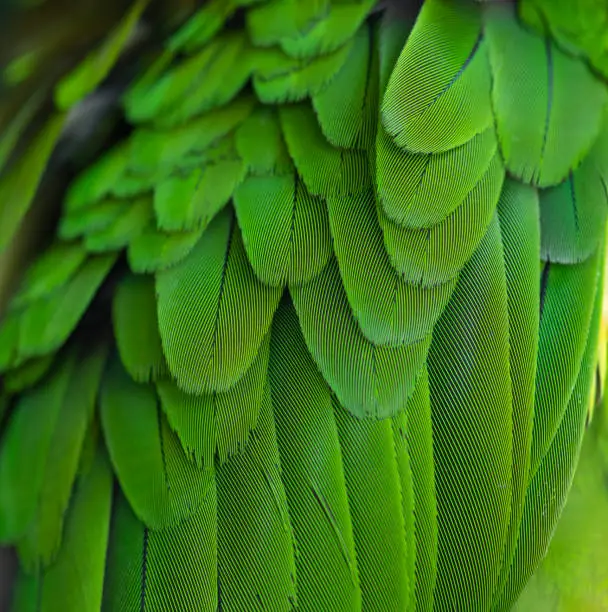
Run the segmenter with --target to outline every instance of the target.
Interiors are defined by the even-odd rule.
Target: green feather
[[[11,160],[23,135],[39,110],[44,99],[42,92],[37,91],[18,109],[13,117],[7,122],[3,122],[3,127],[0,136],[0,173],[4,171],[6,163]]]
[[[157,178],[166,176],[174,169],[187,162],[188,156],[197,155],[198,165],[225,153],[227,144],[229,149],[232,144],[229,139],[221,140],[247,118],[254,108],[255,98],[242,95],[234,102],[220,109],[214,110],[195,119],[183,126],[167,129],[138,129],[128,141],[128,166],[133,173],[153,175]],[[117,174],[114,181],[121,175]]]
[[[19,339],[19,328],[20,320],[19,313],[10,311],[5,315],[3,315],[0,325],[0,371],[4,372],[12,366],[18,361],[17,357],[18,353]]]
[[[572,3],[568,0],[523,0],[518,5],[519,15],[526,25],[530,25],[545,36],[548,31],[562,49],[573,56],[588,60],[591,65],[604,76],[608,76],[608,45],[605,35],[608,22],[608,7],[603,0],[586,0],[582,2]]]
[[[511,515],[501,571],[496,592],[500,592],[508,574],[516,546],[526,493],[529,482],[530,458],[535,395],[535,384],[538,349],[540,295],[540,277],[538,271],[541,234],[538,211],[538,197],[535,189],[508,179],[505,184],[498,207],[499,218],[505,265],[509,324],[509,363],[511,382],[513,423]]]
[[[567,55],[548,40],[540,37],[521,26],[517,21],[514,7],[504,4],[494,5],[486,9],[485,31],[488,39],[493,78],[492,97],[499,143],[507,169],[520,180],[545,187],[559,183],[576,167],[588,152],[599,132],[603,109],[608,98],[605,86],[593,76],[585,64]]]
[[[55,104],[62,110],[67,110],[93,91],[107,76],[119,58],[124,48],[128,45],[129,41],[134,34],[135,29],[144,10],[148,4],[150,0],[137,0],[125,16],[98,48],[85,58],[78,66],[59,81],[55,91]]]
[[[156,182],[160,178],[164,178],[164,176],[159,177],[149,174],[139,174],[135,171],[129,168],[125,168],[122,173],[111,186],[110,190],[111,194],[117,198],[125,199],[144,194],[152,190]],[[186,167],[190,168],[190,157],[185,155],[179,166],[179,170],[183,170]]]
[[[207,78],[213,69],[216,59],[226,51],[238,51],[243,42],[243,36],[232,34],[214,40],[193,56],[185,59],[167,71],[152,82],[138,81],[125,95],[124,102],[127,115],[131,123],[140,123],[155,120],[160,123],[171,125],[181,124],[191,116],[184,112],[181,117],[176,111],[184,101],[194,99],[194,93]]]
[[[225,22],[233,13],[238,3],[232,0],[209,0],[171,36],[167,44],[168,48],[173,52],[183,52],[189,54],[200,49],[224,26]]]
[[[330,13],[331,0],[270,0],[264,2],[261,6],[250,9],[246,15],[247,30],[252,40],[256,46],[270,46],[278,43],[282,40],[301,36],[309,31],[321,19]]]
[[[48,372],[55,359],[55,354],[49,354],[44,356],[31,359],[26,361],[17,367],[6,372],[3,377],[3,384],[5,391],[14,394],[19,393],[33,386]]]
[[[331,400],[330,390],[310,356],[299,327],[297,316],[292,306],[285,302],[279,307],[272,329],[271,354],[269,373],[277,436],[281,460],[282,476],[295,539],[298,608],[304,610],[361,610],[361,598],[350,512],[339,440]]]
[[[608,450],[606,396],[604,392],[604,399],[596,406],[593,419],[586,431],[576,472],[563,510],[551,539],[547,554],[528,582],[516,605],[518,612],[537,610],[552,610],[562,612],[576,612],[580,610],[602,610],[606,603],[605,570],[607,566],[608,538],[608,524],[605,519],[608,514],[608,488],[605,474],[608,467]]]
[[[200,506],[190,517],[177,525],[158,530],[151,529],[138,520],[125,497],[119,493],[114,503],[103,599],[103,609],[112,612],[129,612],[136,609],[145,612],[162,612],[168,610],[199,610],[203,612],[215,612],[218,606],[216,488],[215,481],[211,478]]]
[[[355,0],[350,2],[338,3],[330,3],[329,10],[321,19],[315,20],[314,24],[304,34],[288,37],[282,37],[278,42],[285,53],[294,58],[308,58],[331,53],[355,36],[358,29],[370,10],[375,4],[374,0]]]
[[[104,379],[100,397],[101,419],[105,438],[111,460],[121,486],[135,513],[151,529],[161,529],[178,524],[192,515],[205,501],[213,484],[213,472],[209,470],[200,470],[188,460],[182,449],[178,437],[169,427],[161,409],[153,387],[135,383],[124,371],[118,359],[114,357]]]
[[[260,101],[266,104],[297,102],[320,92],[332,82],[347,60],[353,41],[351,40],[333,52],[313,59],[298,60],[292,58],[277,49],[261,49],[256,51],[252,59],[254,63],[253,86],[256,94]]]
[[[120,143],[102,156],[78,175],[68,189],[64,204],[64,213],[74,213],[88,207],[92,204],[101,200],[111,193],[113,187],[124,173],[128,166],[129,150],[127,143]]]
[[[404,518],[402,512],[402,493],[390,420],[357,419],[336,402],[334,397],[334,406],[352,522],[362,598],[362,609],[370,610],[405,609],[409,600],[408,565]]]
[[[427,229],[414,229],[400,226],[391,221],[383,211],[379,209],[379,218],[384,234],[385,245],[392,264],[406,281],[428,285],[444,283],[456,277],[476,249],[488,228],[501,192],[504,176],[504,170],[500,157],[496,153],[482,178],[469,193],[461,205],[439,223]]]
[[[177,265],[156,275],[159,327],[164,350],[171,373],[181,388],[188,393],[203,393],[228,390],[249,368],[270,325],[281,295],[281,289],[268,287],[257,279],[247,259],[241,236],[232,212],[226,209],[214,219],[190,254]]]
[[[589,402],[596,365],[596,358],[603,297],[602,282],[600,278],[597,294],[588,298],[592,303],[593,313],[591,327],[582,361],[573,390],[551,443],[536,469],[532,472],[526,497],[518,543],[507,582],[494,608],[499,611],[509,610],[546,553],[548,547],[570,490],[582,445]],[[599,266],[599,275],[603,276],[603,266]]]
[[[74,211],[68,211],[63,214],[60,220],[58,230],[58,236],[63,240],[71,240],[86,235],[94,235],[97,233],[106,231],[109,227],[113,226],[124,213],[126,208],[129,208],[131,203],[129,200],[119,200],[111,198],[105,198],[83,208],[79,208]]]
[[[279,175],[291,174],[294,170],[282,136],[281,126],[278,120],[277,112],[271,107],[264,106],[257,109],[236,129],[236,148],[246,167],[249,174],[256,176]]]
[[[377,26],[377,39],[379,62],[379,91],[384,94],[390,77],[410,33],[418,11],[411,5],[406,11],[402,10],[403,7],[395,7],[397,10],[388,10],[383,13],[382,17]]]
[[[103,252],[119,250],[125,248],[136,236],[140,235],[153,218],[152,199],[148,196],[126,202],[119,216],[114,219],[108,226],[86,235],[84,239],[85,247],[92,252]]]
[[[608,124],[605,119],[605,125],[595,145],[579,167],[569,175],[565,182],[558,186],[542,191],[540,195],[540,208],[542,232],[542,248],[541,252],[543,260],[562,263],[576,263],[590,256],[604,237],[604,232],[608,202]]]
[[[326,197],[330,195],[342,195],[359,191],[365,188],[369,182],[368,162],[366,154],[362,151],[337,149],[330,145],[323,135],[311,108],[304,104],[280,107],[280,119],[288,149],[300,176],[311,194]]]
[[[57,414],[48,452],[44,458],[44,476],[37,494],[37,501],[35,513],[24,536],[19,542],[18,549],[22,566],[32,569],[40,562],[45,565],[49,563],[60,549],[65,514],[71,504],[72,486],[76,476],[86,431],[93,417],[99,385],[107,353],[106,347],[102,345],[90,351],[80,351],[79,360],[72,371],[69,382]],[[35,419],[39,415],[30,415]]]
[[[154,225],[150,225],[140,234],[132,239],[128,246],[127,255],[129,265],[132,271],[139,274],[151,273],[171,267],[185,258],[198,242],[203,231],[202,228],[191,231],[166,233],[158,230]]]
[[[59,365],[42,384],[22,395],[11,412],[6,430],[3,434],[0,449],[0,542],[14,542],[24,535],[34,519],[41,491],[44,485],[45,463],[52,450],[52,443],[75,364],[75,355],[72,354],[62,360]],[[71,424],[78,427],[78,414]],[[56,452],[65,449],[55,449]]]
[[[32,141],[27,149],[16,162],[8,167],[0,176],[0,253],[6,249],[15,234],[32,203],[52,152],[63,127],[65,116],[59,114],[52,117]]]
[[[190,395],[182,391],[173,381],[165,379],[157,381],[156,385],[161,404],[171,428],[178,434],[185,452],[201,467],[213,467],[216,457],[222,464],[244,448],[251,432],[257,424],[265,386],[268,360],[269,342],[267,338],[262,343],[253,363],[241,378],[229,389],[222,393],[215,392]]]
[[[594,299],[597,288],[598,262],[600,255],[596,250],[595,255],[578,265],[545,264],[546,283],[541,303],[535,408],[530,475],[535,474],[555,435],[569,402],[581,366],[589,332]]]
[[[150,276],[126,275],[121,281],[114,294],[112,313],[114,335],[121,360],[127,372],[136,382],[145,382],[155,380],[166,372],[167,368],[163,353],[158,327],[154,278]]]
[[[86,251],[80,244],[55,242],[40,256],[34,262],[24,274],[19,289],[11,300],[11,308],[22,308],[50,294],[56,289],[66,284],[74,275],[84,262],[86,257]]]
[[[435,323],[443,311],[455,287],[456,279],[443,284],[428,286],[410,283],[395,271],[385,250],[382,231],[379,225],[373,191],[369,189],[354,196],[328,197],[329,216],[335,251],[346,293],[355,318],[365,337],[375,344],[396,346],[418,342],[431,334]],[[353,236],[357,236],[357,248],[353,249]]]
[[[355,35],[348,58],[339,72],[327,87],[312,97],[312,104],[324,136],[333,146],[345,148],[367,148],[371,143],[377,121],[377,60],[369,57],[373,54],[370,28],[364,24]]]
[[[435,469],[433,451],[433,429],[429,385],[428,370],[425,364],[417,382],[414,392],[406,405],[405,414],[407,419],[405,432],[407,448],[410,460],[413,495],[414,530],[414,540],[415,580],[410,589],[410,603],[415,598],[416,609],[424,610],[432,608],[436,580],[438,544],[438,527],[437,502],[435,484]],[[402,417],[396,416],[393,421],[393,431],[402,435],[398,425]]]
[[[512,487],[512,437],[513,423],[510,370],[508,303],[502,244],[497,216],[495,214],[488,231],[474,255],[464,268],[451,301],[435,329],[429,355],[429,379],[432,416],[438,523],[437,581],[434,596],[434,608],[450,610],[489,609],[501,566],[511,511]]]
[[[107,541],[110,528],[110,516],[112,492],[112,474],[104,450],[99,448],[89,471],[79,479],[66,514],[63,542],[56,559],[48,568],[39,570],[30,576],[22,572],[17,581],[12,609],[18,612],[51,612],[57,610],[88,612],[98,612],[101,608],[105,574]]]
[[[222,604],[227,610],[293,610],[296,602],[296,572],[294,544],[285,491],[281,478],[281,470],[273,417],[270,390],[268,382],[264,389],[258,424],[243,452],[217,468],[216,475],[218,506],[218,580]]]
[[[383,125],[400,147],[413,152],[426,153],[442,152],[464,144],[491,125],[492,115],[490,100],[490,73],[486,56],[486,44],[482,36],[480,10],[472,5],[460,5],[447,0],[428,0],[423,6],[412,31],[392,73],[382,103]]]
[[[279,287],[306,282],[320,272],[327,263],[332,252],[330,231],[326,205],[321,198],[310,195],[295,173],[288,176],[248,177],[234,193],[234,205],[246,252],[257,277],[264,283]]]
[[[41,356],[56,350],[65,343],[78,324],[113,265],[116,258],[113,253],[89,258],[67,283],[56,289],[52,293],[29,304],[19,317],[19,332],[18,355],[20,360],[28,357]]]
[[[154,192],[154,206],[158,227],[166,231],[177,231],[190,230],[200,227],[205,228],[211,220],[228,202],[245,175],[245,167],[240,159],[225,159],[182,175],[172,175],[157,183]]]
[[[351,311],[342,283],[336,259],[332,258],[324,270],[311,281],[301,286],[291,286],[290,290],[307,345],[323,375],[344,407],[358,418],[369,417],[381,418],[392,415],[403,408],[404,403],[412,392],[421,367],[424,363],[431,337],[426,337],[413,344],[393,347],[373,345],[362,333]]]
[[[433,154],[417,154],[405,152],[397,146],[383,128],[379,127],[376,145],[376,174],[379,196],[384,211],[389,219],[398,224],[414,228],[428,228],[441,222],[462,204],[483,178],[497,152],[497,142],[493,126],[488,128],[464,144],[443,153]]]
[[[173,103],[165,105],[166,113],[161,113],[157,120],[164,125],[172,125],[181,124],[196,116],[229,103],[239,92],[250,78],[253,67],[254,51],[248,44],[245,36],[239,33],[226,35],[218,38],[209,45],[209,60],[202,73],[192,82],[187,82],[188,90],[182,92],[170,83],[168,91],[171,95]],[[181,70],[182,63],[177,70]]]
[[[406,573],[404,582],[407,583],[409,596],[406,609],[416,609],[416,540],[414,506],[415,501],[414,496],[413,478],[410,454],[408,446],[407,431],[408,430],[406,409],[393,417],[391,421],[393,440],[401,490],[401,509],[404,522],[406,566]]]

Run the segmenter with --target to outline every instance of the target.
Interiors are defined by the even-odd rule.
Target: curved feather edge
[[[286,284],[298,284],[307,282],[322,270],[331,256],[332,250],[327,208],[322,199],[310,194],[293,170],[292,175],[276,176],[255,176],[247,178],[235,192],[233,203],[249,260],[258,278],[269,286],[282,287]]]
[[[513,432],[512,487],[511,513],[501,569],[495,592],[501,591],[507,578],[513,557],[515,553],[529,480],[530,460],[536,386],[536,374],[538,354],[539,318],[541,283],[538,267],[542,231],[540,226],[537,190],[507,178],[498,207],[498,212],[505,265],[509,326],[509,366],[512,394]]]
[[[156,382],[156,388],[169,424],[179,437],[185,453],[201,468],[214,467],[216,459],[221,464],[228,460],[231,456],[242,451],[249,439],[250,434],[257,424],[266,381],[269,347],[269,336],[260,345],[258,353],[249,369],[237,383],[227,391],[193,395],[186,394],[171,379],[161,379]]]
[[[149,276],[127,274],[123,277],[115,291],[112,307],[112,315],[114,334],[118,351],[123,365],[133,380],[140,382],[146,382],[157,379],[166,372],[167,367],[162,348],[158,327],[154,278]]]
[[[398,609],[405,609],[410,598],[409,563],[402,503],[402,492],[393,437],[391,420],[358,419],[332,397],[341,450],[352,521],[358,572],[361,586],[362,609],[386,610],[394,606]]]
[[[218,578],[222,601],[227,609],[250,610],[259,606],[266,610],[277,611],[290,611],[296,606],[296,566],[293,533],[284,486],[281,477],[281,466],[273,416],[270,385],[265,384],[258,425],[251,434],[249,443],[242,452],[217,468],[216,478],[218,502]]]
[[[397,225],[379,208],[378,215],[384,235],[385,246],[394,268],[409,282],[430,285],[445,283],[455,278],[472,255],[486,233],[500,196],[505,176],[504,168],[497,152],[483,177],[467,196],[461,205],[439,223],[427,229],[413,229]]]
[[[175,433],[171,430],[161,409],[153,386],[135,383],[124,370],[116,355],[111,361],[103,379],[100,396],[100,413],[103,432],[112,464],[125,495],[137,516],[151,529],[162,529],[176,525],[190,517],[205,501],[208,491],[213,485],[214,474],[211,469],[200,470],[188,460]]]
[[[171,374],[182,389],[188,393],[205,393],[226,391],[239,380],[251,364],[271,324],[273,315],[282,294],[282,288],[269,287],[258,280],[247,258],[241,235],[232,210],[225,210],[214,219],[190,254],[177,265],[156,274],[156,286],[159,327],[163,348]]]
[[[490,98],[490,72],[486,55],[486,43],[483,37],[480,10],[472,4],[456,4],[447,0],[426,0],[390,77],[382,102],[382,123],[399,147],[415,153],[436,153],[450,150],[465,143],[491,125],[492,117]]]
[[[594,76],[584,62],[566,55],[548,37],[544,39],[518,23],[514,6],[503,3],[490,3],[484,9],[484,29],[489,45],[489,56],[492,69],[492,100],[499,144],[506,167],[512,175],[524,182],[543,187],[559,184],[577,167],[589,151],[599,132],[603,113],[608,97],[606,86]],[[571,121],[574,115],[578,121]]]
[[[352,196],[328,197],[327,202],[334,247],[345,291],[354,315],[361,330],[367,339],[376,345],[397,346],[419,342],[432,333],[435,324],[452,295],[457,279],[452,279],[446,283],[430,286],[409,282],[393,268],[385,249],[382,230],[378,221],[376,201],[373,190],[369,189]],[[358,247],[353,249],[353,236],[357,236]]]
[[[530,473],[531,477],[535,474],[557,431],[569,402],[582,362],[590,330],[595,296],[598,289],[599,265],[604,251],[602,247],[591,257],[579,264],[568,265],[545,263],[543,267],[544,284],[542,288],[539,331],[539,348],[537,368],[534,425],[532,439]]]
[[[319,610],[359,610],[361,606],[361,593],[348,495],[344,475],[344,468],[329,387],[319,372],[307,349],[295,311],[288,299],[284,299],[276,314],[272,330],[269,376],[279,452],[281,457],[282,475],[294,537],[298,604],[302,609]]]
[[[213,477],[199,507],[190,517],[177,525],[157,530],[149,528],[137,518],[124,495],[117,489],[114,502],[110,535],[108,545],[108,557],[103,596],[103,609],[112,612],[126,612],[130,610],[166,610],[170,609],[191,610],[196,609],[202,612],[216,612],[219,599],[217,572],[217,502],[215,482]]]
[[[425,361],[431,339],[430,335],[415,343],[395,347],[377,346],[368,341],[359,328],[350,308],[340,277],[337,261],[333,257],[323,271],[311,281],[303,285],[289,288],[306,343],[321,372],[344,407],[359,418],[381,418],[393,415],[403,409],[405,402],[414,390],[416,380]]]

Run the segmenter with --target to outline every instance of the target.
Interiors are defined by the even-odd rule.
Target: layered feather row
[[[0,327],[0,363],[10,404],[0,446],[0,541],[17,544],[23,569],[15,601],[15,609],[114,610],[508,610],[544,554],[566,497],[580,448],[595,369],[602,296],[608,169],[607,88],[582,61],[521,26],[509,5],[468,6],[441,0],[427,0],[415,20],[372,13],[370,1],[209,1],[167,42],[165,51],[126,94],[123,106],[134,131],[76,178],[67,192],[56,240],[25,274]],[[87,342],[77,328],[85,312],[99,302],[101,288],[111,291],[111,341]]]

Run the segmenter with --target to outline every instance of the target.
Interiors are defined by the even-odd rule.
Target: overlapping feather
[[[605,120],[606,86],[563,46],[523,28],[510,7],[427,0],[413,25],[388,10],[381,19],[368,0],[235,0],[207,3],[182,24],[124,96],[124,111],[134,130],[75,178],[66,194],[54,244],[25,274],[0,324],[0,365],[7,417],[0,439],[0,536],[18,545],[25,570],[43,569],[19,580],[16,609],[50,608],[63,588],[67,609],[131,609],[274,610],[503,609],[514,600],[541,556],[562,506],[576,461],[596,351],[608,173]],[[8,242],[34,198],[63,121],[59,115],[0,177],[0,246]],[[94,88],[115,63],[146,3],[137,1],[101,52],[91,56],[55,90],[59,107],[68,107]],[[94,332],[113,336],[117,347],[104,371],[105,352],[69,340]],[[86,564],[87,578],[78,592],[69,558]],[[22,131],[18,124],[0,145],[2,163]],[[111,512],[110,472],[104,444],[117,483]]]

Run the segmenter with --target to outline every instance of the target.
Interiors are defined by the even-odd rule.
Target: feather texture
[[[512,488],[512,405],[509,363],[509,332],[507,295],[503,253],[497,216],[494,215],[486,236],[463,271],[451,302],[436,328],[429,355],[429,382],[432,413],[438,524],[437,580],[433,604],[440,609],[464,609],[489,608],[500,570],[511,510]],[[449,376],[455,369],[461,373],[456,379]],[[493,433],[490,439],[486,434],[489,427]]]
[[[334,609],[341,610],[357,610],[361,608],[361,596],[348,494],[346,488],[343,461],[329,388],[319,373],[306,347],[293,306],[284,301],[279,308],[273,326],[269,375],[271,386],[274,417],[286,496],[294,537],[297,583],[298,606],[304,610]]]
[[[503,4],[495,4],[486,11],[485,31],[488,39],[493,78],[492,97],[500,146],[508,170],[523,181],[545,187],[559,183],[577,166],[588,151],[599,132],[603,109],[608,98],[606,90],[583,63],[570,57],[558,48],[548,39],[543,40],[518,24],[513,7]],[[585,112],[574,128],[570,117],[579,114],[579,99],[585,99]]]
[[[54,562],[47,568],[28,575],[22,573],[16,584],[13,607],[17,612],[54,611],[60,606],[65,609],[93,612],[101,609],[106,559],[106,548],[110,524],[110,515],[112,491],[112,476],[110,466],[102,448],[96,452],[90,471],[79,478],[66,518],[66,526],[61,548]]]
[[[430,0],[425,3],[391,75],[382,103],[383,124],[393,137],[397,145],[412,152],[429,153],[445,151],[464,144],[489,126],[492,120],[490,97],[490,73],[486,57],[486,43],[482,37],[480,10],[472,5],[456,5],[446,0]]]
[[[334,257],[322,272],[308,283],[298,287],[289,287],[306,343],[322,373],[345,408],[358,417],[373,417],[380,418],[392,415],[403,408],[405,402],[414,389],[416,379],[424,362],[430,342],[430,336],[412,344],[399,346],[376,346],[364,336],[351,312],[341,280],[337,263]]]
[[[213,467],[216,457],[221,464],[231,456],[241,451],[246,444],[250,433],[257,424],[265,386],[268,360],[268,338],[262,344],[251,366],[238,382],[225,392],[216,392],[190,395],[182,391],[173,381],[166,379],[157,381],[157,390],[170,426],[176,431],[186,452],[202,467]]]
[[[136,517],[126,498],[119,492],[114,502],[111,531],[109,541],[107,570],[103,598],[104,608],[112,612],[138,609],[145,611],[173,609],[198,609],[211,612],[217,609],[218,601],[217,564],[217,503],[215,482],[212,478],[199,508],[186,520],[177,525],[158,530],[150,529]]]
[[[287,284],[298,284],[306,282],[320,272],[327,263],[332,252],[327,209],[321,198],[312,196],[295,174],[286,176],[248,177],[234,194],[234,206],[248,258],[258,278],[268,285],[281,287]]]
[[[160,333],[169,368],[180,387],[186,392],[197,393],[228,390],[241,377],[251,364],[270,325],[281,294],[281,289],[266,286],[257,279],[247,258],[241,235],[232,212],[228,210],[217,216],[190,254],[177,265],[156,275],[156,288],[158,296],[158,314]]]
[[[151,529],[161,529],[176,525],[188,518],[204,503],[214,482],[214,475],[212,469],[200,470],[187,460],[177,436],[169,427],[152,386],[135,383],[124,371],[119,359],[115,357],[111,362],[103,381],[100,398],[101,420],[110,458],[124,492],[135,513]]]

